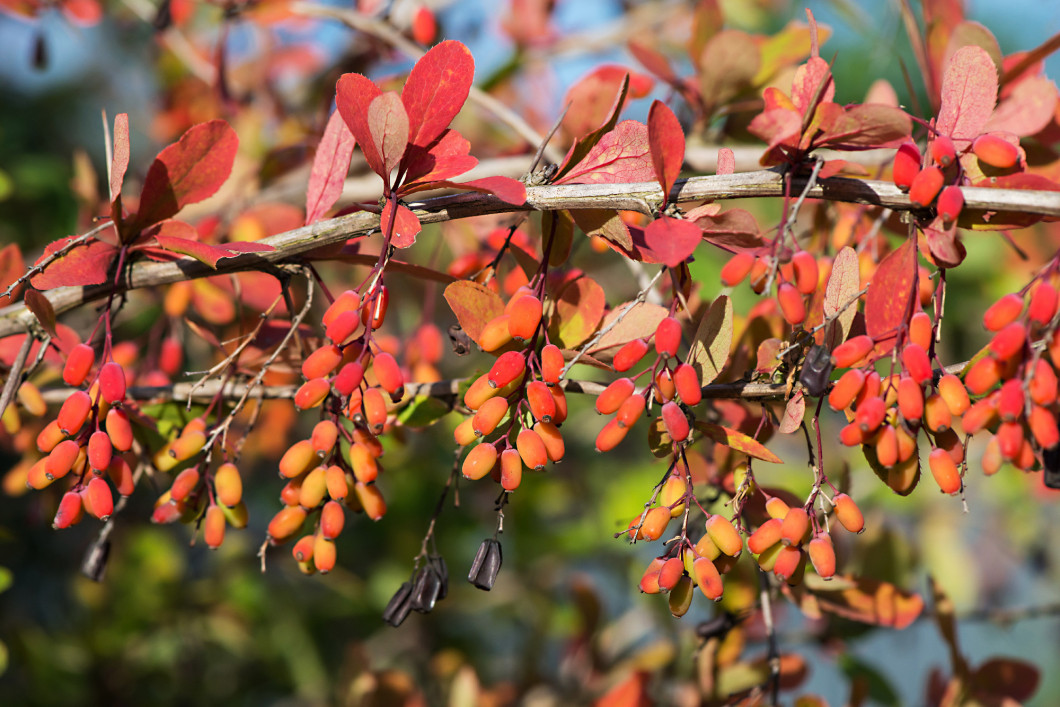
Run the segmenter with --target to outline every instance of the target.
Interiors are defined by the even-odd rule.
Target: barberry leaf
[[[915,240],[909,239],[882,260],[869,285],[865,302],[866,333],[876,342],[876,351],[882,353],[892,348],[899,329],[912,314],[913,299],[916,294],[917,256]]]
[[[551,341],[560,347],[573,349],[588,339],[597,329],[606,309],[606,296],[602,287],[594,279],[582,277],[568,284],[556,297],[555,310],[549,323],[549,336]]]
[[[425,148],[436,140],[448,127],[467,99],[474,77],[474,60],[466,45],[454,40],[446,40],[433,47],[414,66],[402,91],[401,99],[408,117],[408,140],[410,144]]]
[[[499,295],[481,284],[468,280],[460,280],[447,286],[444,291],[444,296],[463,330],[475,343],[480,343],[480,335],[486,324],[496,317],[503,314],[505,306]]]
[[[388,201],[381,214],[380,228],[383,234],[392,233],[391,243],[398,248],[407,248],[414,244],[416,236],[422,230],[422,226],[417,216],[408,208],[393,201]],[[392,232],[390,230],[390,222],[393,217],[394,223]]]
[[[0,249],[0,307],[7,306],[17,300],[23,285],[19,285],[13,289],[10,295],[6,296],[1,295],[11,285],[24,275],[26,269],[21,251],[16,243],[11,243]]]
[[[344,181],[349,169],[353,151],[356,142],[340,113],[336,110],[330,117],[315,155],[307,189],[305,225],[309,225],[321,219],[324,215],[337,201],[341,195]]]
[[[575,140],[554,176],[554,182],[558,183],[565,175],[591,151],[603,135],[613,130],[617,122],[629,90],[630,79],[627,72],[621,81],[609,114],[606,120],[594,130]]]
[[[653,178],[653,169],[650,154],[647,126],[636,121],[628,120],[618,124],[614,130],[604,135],[580,162],[571,168],[569,172],[553,183],[559,184],[620,183],[647,181]]]
[[[382,90],[373,82],[362,74],[346,73],[339,78],[336,88],[336,107],[362,151],[369,168],[381,177],[385,174],[383,160],[376,146],[368,121],[368,109],[374,99],[382,94]]]
[[[685,136],[678,120],[670,108],[656,99],[653,103],[649,112],[648,123],[649,146],[655,175],[662,188],[665,200],[669,200],[670,193],[680,173],[683,162],[685,149]]]
[[[830,581],[785,588],[785,592],[790,592],[795,603],[801,607],[804,598],[811,595],[816,601],[816,606],[821,610],[853,621],[901,630],[912,624],[921,614],[924,608],[924,601],[920,595],[903,591],[891,583],[866,577],[836,576]]]
[[[109,243],[91,238],[87,243],[74,246],[46,266],[45,270],[31,278],[31,283],[36,289],[45,290],[63,286],[84,286],[101,284],[107,281],[111,266],[118,253],[118,248]],[[78,236],[68,236],[49,244],[37,263],[68,246]]]
[[[965,46],[953,54],[945,70],[941,93],[941,105],[935,127],[940,134],[951,136],[958,150],[962,150],[983,131],[994,110],[998,92],[997,66],[985,50],[977,46]]]
[[[662,216],[649,224],[644,231],[645,244],[653,259],[670,267],[675,267],[686,260],[703,240],[703,231],[691,221]]]
[[[830,350],[846,340],[858,310],[857,302],[851,302],[852,298],[860,291],[860,274],[857,254],[852,247],[846,246],[836,254],[826,288],[823,304],[824,318],[835,317],[826,327],[823,343]]]
[[[526,200],[526,194],[525,185],[519,181],[508,177],[497,176],[482,178],[465,182],[436,181],[419,188],[422,189],[429,188],[433,189],[444,188],[492,194],[509,204],[522,205]]]
[[[445,131],[436,141],[426,148],[411,144],[406,152],[404,163],[405,177],[403,186],[397,191],[402,195],[430,187],[426,186],[435,181],[451,179],[470,170],[477,164],[478,160],[470,155],[470,143],[456,130],[450,129]]]
[[[769,450],[764,445],[753,438],[735,430],[716,424],[696,420],[695,427],[710,439],[717,443],[743,453],[751,457],[770,463],[782,463],[782,460]]]
[[[120,196],[125,174],[128,167],[130,156],[129,125],[128,114],[122,113],[115,116],[114,125],[112,153],[109,186],[111,203],[116,203]]]
[[[390,176],[403,157],[409,138],[409,120],[400,96],[394,92],[385,92],[374,98],[368,106],[367,121],[375,149],[381,157],[383,171],[381,175],[386,185],[390,185]]]
[[[698,371],[702,385],[707,385],[716,379],[728,361],[733,337],[733,312],[731,298],[721,294],[712,304],[701,320],[693,340],[687,361]]]
[[[218,119],[196,125],[188,129],[180,139],[162,150],[149,168],[141,195],[137,224],[140,229],[173,216],[183,207],[203,200],[213,195],[227,179],[231,172],[238,147],[238,138],[234,130],[223,120]]]

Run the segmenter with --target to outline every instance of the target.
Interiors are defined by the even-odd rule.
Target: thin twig
[[[34,334],[27,334],[15,358],[5,381],[2,393],[0,393],[0,417],[5,412],[15,393],[19,385],[24,367],[35,338]]]

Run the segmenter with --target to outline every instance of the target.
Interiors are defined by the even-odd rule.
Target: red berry
[[[799,251],[793,256],[792,261],[795,276],[794,281],[797,288],[802,295],[811,295],[817,290],[819,282],[819,271],[816,258],[807,251]]]
[[[865,379],[865,373],[859,369],[852,369],[844,373],[834,385],[828,397],[829,405],[835,410],[842,410],[850,406],[862,389]]]
[[[664,358],[676,356],[680,344],[681,334],[681,326],[677,320],[673,317],[666,317],[658,324],[655,334],[655,348],[658,354]]]
[[[864,518],[862,513],[852,498],[845,494],[840,493],[833,497],[833,503],[835,507],[836,516],[840,523],[848,531],[854,533],[861,533],[864,529]]]
[[[921,170],[913,180],[909,190],[909,198],[914,207],[922,208],[930,205],[942,189],[944,182],[944,175],[938,167],[931,166]]]
[[[58,427],[64,434],[71,435],[77,434],[83,425],[92,409],[92,401],[87,392],[79,390],[72,393],[64,402],[57,416]]]
[[[699,375],[693,366],[687,363],[683,363],[676,368],[673,374],[674,385],[678,394],[686,405],[693,406],[697,405],[702,399],[702,392]]]
[[[107,469],[111,461],[113,454],[113,446],[107,432],[100,430],[95,432],[90,436],[87,448],[87,458],[92,468],[101,472]]]
[[[496,360],[488,373],[487,381],[490,387],[496,389],[502,388],[515,381],[521,379],[525,372],[526,364],[525,358],[522,352],[510,351],[503,354]]]
[[[404,380],[401,370],[393,356],[386,352],[379,352],[372,358],[374,373],[379,384],[395,401],[402,397]]]
[[[613,363],[615,370],[619,372],[624,372],[629,370],[639,362],[647,352],[649,348],[648,343],[642,339],[635,339],[624,345],[616,354],[614,358]]]
[[[665,426],[672,439],[676,442],[683,442],[687,440],[691,429],[689,421],[685,413],[677,403],[672,401],[663,404],[661,415]]]
[[[547,450],[543,441],[536,431],[525,428],[517,435],[516,446],[523,462],[528,468],[540,471],[544,470],[548,457]]]
[[[344,397],[348,396],[362,384],[364,371],[361,363],[355,361],[345,364],[333,380],[333,385],[338,393]]]
[[[565,363],[562,351],[559,347],[553,344],[548,344],[542,348],[540,356],[541,364],[541,378],[547,385],[551,386],[558,383]]]
[[[337,345],[333,344],[319,348],[311,353],[303,362],[301,368],[302,375],[307,379],[328,377],[339,365],[343,357],[343,352]]]
[[[628,398],[634,393],[635,388],[635,384],[631,378],[619,378],[612,382],[597,398],[595,406],[596,410],[599,414],[611,414],[617,411],[625,401]]]
[[[958,467],[945,449],[937,448],[932,451],[929,457],[929,464],[933,477],[943,493],[954,494],[961,490],[961,477]]]
[[[63,495],[61,500],[53,522],[53,528],[58,529],[64,529],[76,524],[83,518],[83,507],[82,498],[80,494],[74,491],[69,491]]]
[[[1015,293],[1011,293],[1002,297],[987,309],[983,316],[983,324],[987,330],[995,332],[999,331],[1013,322],[1019,317],[1023,310],[1024,302],[1023,297]]]
[[[944,188],[939,195],[938,199],[937,208],[939,214],[945,224],[950,224],[958,218],[964,206],[964,198],[963,193],[959,187],[955,185],[951,185]]]
[[[874,346],[873,340],[868,335],[861,335],[849,339],[832,350],[832,361],[836,368],[848,368],[861,360],[873,350]]]
[[[787,322],[793,326],[801,324],[806,319],[806,311],[803,296],[795,286],[787,282],[779,284],[777,295],[777,299],[781,309],[782,314]]]
[[[126,379],[123,367],[114,361],[110,361],[101,367],[98,377],[100,394],[104,401],[110,404],[118,403],[124,400],[126,392]]]
[[[531,339],[537,331],[541,321],[543,308],[542,302],[537,297],[530,295],[524,295],[515,297],[510,303],[505,313],[509,315],[508,327],[509,332],[514,339],[521,342]]]
[[[523,463],[519,451],[513,448],[509,448],[500,453],[500,466],[501,486],[507,491],[512,491],[518,488],[521,483],[523,468]]]
[[[932,160],[941,167],[946,168],[956,160],[956,149],[953,141],[950,137],[943,135],[937,135],[931,142],[929,146]]]
[[[1033,292],[1028,309],[1028,319],[1034,323],[1045,326],[1053,319],[1056,314],[1058,306],[1058,290],[1050,283],[1043,280]]]
[[[921,162],[921,155],[916,143],[908,142],[900,146],[895,155],[892,171],[893,181],[898,188],[904,191],[908,191],[914,179],[920,170]]]
[[[755,262],[756,257],[745,251],[734,254],[721,270],[720,278],[722,283],[728,287],[733,287],[737,285],[747,276]]]
[[[322,323],[326,330],[337,317],[346,312],[359,312],[361,301],[360,295],[356,292],[352,290],[346,290],[340,294],[325,312],[322,318]]]
[[[338,537],[341,533],[343,529],[345,520],[345,512],[341,504],[333,500],[327,502],[322,508],[320,520],[320,530],[322,535],[327,539],[332,540]]]
[[[1013,322],[996,333],[989,345],[991,353],[1002,362],[1010,360],[1022,352],[1026,341],[1026,328],[1021,322]]]
[[[932,379],[933,373],[929,358],[925,350],[915,343],[909,343],[904,348],[901,355],[901,359],[905,370],[911,378],[919,384],[924,384]]]
[[[86,512],[103,521],[108,520],[112,514],[114,507],[112,491],[108,483],[100,477],[92,477],[82,492],[82,501]]]
[[[299,388],[294,397],[294,403],[297,408],[304,410],[312,408],[320,405],[330,392],[330,384],[327,379],[322,377],[308,380]]]
[[[387,417],[386,403],[380,389],[373,387],[364,391],[362,400],[362,404],[365,420],[372,431],[377,434],[383,431]]]
[[[556,406],[555,401],[547,385],[542,381],[534,381],[527,385],[526,390],[526,398],[532,414],[536,420],[546,422],[552,422],[556,411]]]
[[[83,384],[94,362],[94,351],[91,346],[81,343],[72,348],[67,358],[63,371],[63,379],[68,385],[76,387]]]

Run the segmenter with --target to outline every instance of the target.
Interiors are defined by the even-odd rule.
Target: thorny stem
[[[108,227],[114,225],[109,219],[89,231],[72,239],[54,252],[41,259],[41,261],[31,266],[25,274],[10,284],[0,296],[0,300],[10,296],[15,289],[36,275],[44,271],[46,267],[59,258],[65,255],[75,248],[86,243],[98,233]]]
[[[763,291],[770,292],[779,267],[778,251],[790,232],[792,236],[792,242],[797,245],[794,235],[794,228],[799,212],[809,193],[817,184],[817,177],[824,162],[820,159],[815,159],[812,171],[795,203],[788,208],[789,191],[791,182],[791,171],[787,172],[785,176],[785,216],[783,225],[773,243],[772,250],[772,266]]]

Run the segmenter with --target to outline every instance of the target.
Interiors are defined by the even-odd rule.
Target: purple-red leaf
[[[521,182],[511,178],[500,176],[482,178],[465,182],[456,183],[447,181],[441,181],[431,184],[429,188],[446,188],[492,194],[510,204],[521,205],[526,201],[526,192],[525,185]]]
[[[617,122],[629,90],[630,78],[627,71],[623,76],[619,84],[618,90],[606,120],[594,130],[575,140],[557,171],[554,178],[557,183],[578,163],[584,159],[603,136],[613,130]],[[571,110],[566,114],[570,116]]]
[[[946,68],[942,84],[940,110],[935,126],[940,134],[951,136],[958,150],[963,149],[983,131],[994,110],[998,92],[998,79],[996,66],[988,53],[979,46],[964,46],[954,54]]]
[[[647,181],[652,178],[653,172],[648,141],[647,126],[631,119],[618,124],[614,130],[604,135],[588,154],[563,177],[554,183],[617,183]]]
[[[675,181],[680,173],[683,162],[685,149],[685,137],[679,121],[668,106],[657,100],[652,103],[648,118],[648,136],[652,162],[656,178],[662,187],[664,198],[668,200]]]
[[[339,112],[335,111],[329,120],[315,155],[307,190],[305,224],[309,225],[322,218],[327,211],[335,204],[341,195],[344,181],[349,169],[355,142],[354,137]]]
[[[371,169],[381,177],[385,174],[382,157],[378,151],[368,123],[368,109],[373,100],[382,94],[382,90],[373,82],[361,74],[347,73],[340,77],[337,83],[336,96],[336,107],[362,151],[366,161]]]
[[[835,87],[833,78],[827,62],[815,55],[809,59],[807,63],[799,67],[796,72],[792,87],[791,100],[800,113],[805,116],[815,108],[814,97],[819,102],[830,102],[834,99]]]
[[[203,200],[213,195],[230,176],[238,147],[238,136],[225,120],[213,120],[190,127],[179,140],[163,149],[151,165],[144,182],[137,221],[140,228],[159,222],[174,215],[183,207]]]
[[[815,145],[824,145],[841,150],[863,150],[894,146],[907,139],[911,131],[912,123],[908,115],[899,108],[875,104],[860,104],[845,110],[828,126],[823,135],[817,137],[814,141]]]
[[[470,170],[477,164],[478,160],[470,155],[470,143],[456,130],[448,129],[428,149],[411,144],[407,150],[404,163],[405,174],[404,185],[398,190],[400,194],[410,193],[425,188],[423,185],[436,181],[451,179]]]
[[[877,269],[868,287],[865,303],[865,319],[866,333],[876,342],[876,351],[882,353],[892,348],[899,329],[911,316],[913,300],[916,294],[917,256],[915,240],[910,239],[884,258]]]
[[[422,227],[418,217],[409,209],[393,201],[389,201],[382,212],[380,226],[381,230],[384,234],[391,233],[391,244],[398,248],[407,248],[414,244],[416,236],[420,231]],[[392,233],[390,223],[393,218],[393,228]]]
[[[387,92],[375,97],[369,105],[367,119],[375,149],[382,159],[383,177],[384,183],[389,186],[390,175],[403,157],[409,138],[409,120],[399,95],[394,92]]]
[[[149,240],[153,240],[161,250],[192,257],[215,269],[220,259],[235,257],[248,252],[266,252],[275,249],[265,243],[241,242],[219,245],[206,244],[197,240],[198,235],[196,229],[191,225],[181,221],[169,219],[152,226],[145,234]],[[156,257],[161,254],[148,252]],[[154,248],[148,247],[149,252]]]
[[[401,98],[409,120],[409,143],[425,148],[443,133],[461,109],[468,96],[474,75],[474,60],[467,47],[455,40],[447,40],[436,45],[421,58],[413,68],[404,87]]]
[[[36,289],[45,290],[63,286],[83,286],[103,284],[107,280],[111,266],[118,253],[118,248],[111,244],[92,238],[86,243],[75,246],[46,266],[45,270],[32,278],[31,283]],[[37,264],[52,254],[64,248],[78,236],[70,236],[58,240],[48,245]]]
[[[675,267],[686,260],[693,252],[702,240],[703,233],[701,229],[693,223],[685,220],[663,216],[648,225],[644,232],[645,242],[656,260],[665,264],[670,267]]]
[[[695,225],[701,229],[703,239],[712,244],[729,250],[738,249],[754,249],[762,246],[760,235],[760,229],[753,215],[748,211],[741,209],[731,209],[715,215],[704,215],[693,218],[694,211],[689,212],[688,217]]]
[[[128,114],[122,113],[115,116],[114,126],[112,159],[109,184],[111,202],[115,203],[120,196],[125,174],[128,167],[130,156],[129,125]]]

